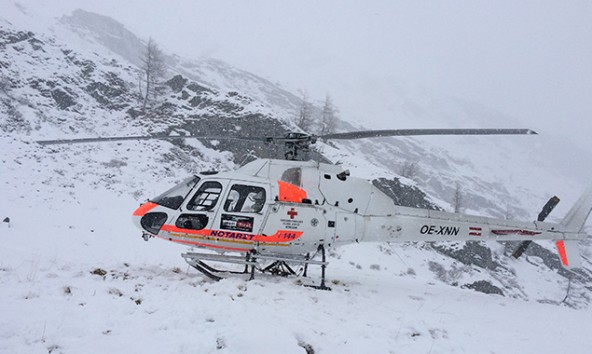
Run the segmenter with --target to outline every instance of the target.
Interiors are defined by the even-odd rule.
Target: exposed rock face
[[[429,201],[427,195],[421,190],[419,188],[401,183],[399,178],[388,179],[386,178],[380,178],[372,181],[375,186],[393,199],[396,205],[435,210],[442,210],[434,203]]]

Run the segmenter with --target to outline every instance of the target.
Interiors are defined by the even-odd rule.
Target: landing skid
[[[201,261],[195,261],[190,263],[188,262],[191,266],[210,278],[216,281],[223,279],[223,278],[216,275],[212,274],[212,270],[214,272],[222,272],[209,266]]]
[[[309,265],[317,265],[321,266],[321,282],[320,286],[304,285],[322,290],[332,290],[325,285],[325,272],[327,264],[324,246],[320,245],[318,250],[321,251],[322,261],[313,260],[308,254],[306,256],[296,255],[258,254],[254,252],[249,252],[244,256],[238,256],[190,252],[182,254],[182,256],[188,264],[203,274],[216,281],[224,278],[213,273],[251,274],[249,280],[253,280],[255,276],[255,268],[263,273],[269,272],[274,275],[288,276],[297,274],[288,263],[300,264],[304,265],[304,272],[303,276],[306,277],[307,270]],[[245,269],[241,272],[221,270],[208,265],[203,261],[211,261],[244,265]],[[271,264],[262,269],[258,267],[260,261],[272,261]]]
[[[205,275],[216,281],[223,279],[223,278],[212,273],[223,273],[244,274],[248,273],[248,266],[255,267],[258,263],[251,261],[248,253],[245,258],[237,256],[233,256],[212,254],[188,253],[184,253],[182,256],[188,264]],[[204,260],[214,261],[228,263],[241,264],[245,264],[245,270],[241,272],[222,270],[213,267],[205,263]]]

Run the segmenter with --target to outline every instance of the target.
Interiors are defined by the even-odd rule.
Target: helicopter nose
[[[136,226],[141,229],[142,229],[141,220],[144,215],[145,215],[151,210],[158,206],[159,205],[151,202],[147,202],[142,204],[133,212],[132,216],[132,220],[135,226]]]
[[[160,205],[152,202],[146,202],[133,212],[132,218],[135,225],[142,230],[145,236],[147,231],[151,235],[157,235],[160,231],[161,227],[165,224],[168,218],[167,213],[158,210],[154,211],[154,209]]]
[[[136,217],[141,217],[143,216],[158,205],[158,204],[153,203],[151,202],[147,202],[142,204],[134,211],[133,216]]]

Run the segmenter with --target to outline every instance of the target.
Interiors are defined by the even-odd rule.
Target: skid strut
[[[320,262],[321,266],[321,282],[320,286],[310,286],[316,289],[323,290],[331,290],[331,288],[326,286],[325,281],[326,265],[327,267],[328,262],[326,262],[326,252],[324,246],[321,244],[318,249],[321,253],[322,257],[322,261]]]

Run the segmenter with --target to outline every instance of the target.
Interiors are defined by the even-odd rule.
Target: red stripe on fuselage
[[[164,225],[161,229],[161,231],[178,233],[182,234],[193,235],[208,237],[212,237],[224,240],[239,240],[248,242],[283,243],[289,243],[301,237],[303,233],[302,231],[279,230],[273,235],[268,236],[255,234],[250,234],[241,232],[221,230],[213,230],[209,229],[195,230],[179,228],[173,225]]]
[[[491,230],[492,233],[496,235],[510,235],[515,234],[523,236],[535,236],[542,233],[540,232],[533,231],[527,230],[517,229],[514,229],[510,230]]]

